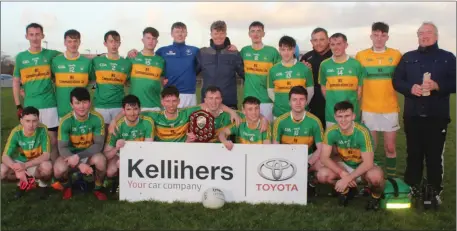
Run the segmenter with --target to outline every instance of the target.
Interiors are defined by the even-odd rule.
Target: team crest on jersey
[[[176,55],[176,53],[171,50],[170,50],[165,54],[168,55]]]
[[[259,55],[260,54],[254,54],[254,60],[256,60],[257,62]]]
[[[192,55],[192,51],[189,49],[186,50],[186,55]]]
[[[147,65],[151,65],[151,59],[145,58],[145,64]]]
[[[285,71],[286,78],[291,78],[292,76],[292,71]]]

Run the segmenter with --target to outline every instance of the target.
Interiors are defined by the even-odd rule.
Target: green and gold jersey
[[[282,144],[304,144],[308,146],[308,155],[313,154],[315,144],[322,142],[323,132],[323,127],[321,121],[313,114],[309,112],[306,112],[303,119],[297,121],[292,117],[292,113],[289,112],[282,115],[276,119],[273,125],[273,140]]]
[[[143,108],[148,108],[161,107],[160,96],[162,86],[160,79],[162,75],[164,67],[164,60],[159,56],[148,56],[144,55],[140,52],[135,58],[129,59],[132,63],[131,77],[130,82],[130,93],[138,97],[140,101]]]
[[[280,62],[281,58],[276,48],[269,46],[265,46],[258,50],[255,49],[250,45],[242,48],[240,53],[242,57],[244,64],[245,77],[244,88],[244,98],[251,96],[255,97],[259,99],[261,103],[272,103],[271,99],[269,98],[267,90],[268,82],[268,77],[269,71],[276,63]]]
[[[174,119],[168,119],[166,116],[164,111],[145,111],[141,112],[141,114],[152,118],[155,126],[155,136],[153,140],[163,142],[184,142],[187,138],[187,133],[188,127],[189,117],[192,113],[196,111],[201,110],[201,106],[194,106],[190,107],[178,109],[178,116]]]
[[[399,112],[399,108],[397,96],[397,92],[393,89],[392,80],[393,74],[402,56],[399,51],[388,47],[384,52],[375,52],[372,48],[366,49],[357,53],[356,58],[365,69],[366,75],[363,81],[363,91],[361,106],[361,111],[376,113],[392,113]]]
[[[23,51],[17,55],[13,74],[15,78],[19,78],[23,86],[25,94],[24,101],[24,107],[32,106],[38,109],[42,109],[56,107],[57,103],[56,102],[55,91],[51,77],[51,60],[61,52],[53,50],[43,49],[39,52]]]
[[[353,127],[353,132],[350,134],[345,134],[340,130],[338,125],[336,124],[328,128],[327,129],[324,136],[324,144],[332,146],[336,145],[340,157],[344,163],[353,168],[357,168],[362,161],[361,152],[373,152],[373,141],[369,129],[364,125],[355,121]]]
[[[360,121],[358,93],[358,87],[362,85],[365,74],[365,70],[357,60],[348,56],[347,60],[341,63],[335,62],[332,57],[323,61],[320,66],[319,77],[319,84],[326,87],[325,121],[336,123],[334,116],[334,105],[339,102],[344,101],[348,101],[353,104],[356,115],[356,121]]]
[[[45,125],[40,123],[33,134],[30,136],[26,136],[23,130],[23,126],[21,125],[16,126],[11,132],[7,140],[4,150],[3,155],[8,155],[14,160],[22,162],[26,162],[30,160],[34,159],[40,156],[45,152],[49,153],[51,149],[50,146],[50,141],[47,128]]]
[[[94,142],[94,136],[105,136],[105,123],[103,119],[102,115],[95,111],[90,111],[87,119],[83,121],[77,119],[73,111],[66,115],[61,119],[58,131],[58,141],[65,141],[69,142],[69,150],[73,153],[78,153],[90,147]]]
[[[128,141],[144,141],[145,139],[154,138],[154,133],[155,129],[153,119],[147,116],[140,115],[136,124],[134,125],[128,125],[126,121],[125,117],[123,117],[117,121],[118,130],[115,135],[111,134],[108,135],[107,143],[112,147],[116,147],[116,142],[121,139]]]
[[[201,106],[194,106],[192,107],[178,109],[178,116],[174,119],[168,119],[166,116],[164,111],[144,111],[140,114],[151,117],[153,119],[156,131],[155,132],[155,139],[153,140],[164,142],[183,142],[187,139],[187,135],[189,123],[189,118],[192,113],[196,111],[201,110]],[[208,142],[218,142],[218,135],[221,130],[227,126],[231,125],[230,114],[225,112],[221,112],[219,116],[215,118],[215,125],[216,133],[213,139]]]
[[[281,63],[276,64],[270,69],[269,74],[269,81],[268,88],[273,89],[275,94],[274,98],[273,109],[273,114],[276,118],[291,110],[289,103],[289,93],[291,88],[295,86],[311,87],[314,86],[313,77],[312,71],[306,66],[300,62],[296,62],[292,67],[285,66]]]
[[[91,80],[95,79],[96,83],[96,88],[94,98],[94,104],[95,108],[121,108],[122,100],[125,95],[124,86],[126,82],[130,79],[131,67],[131,62],[127,59],[120,57],[119,59],[115,60],[110,59],[106,56],[100,56],[93,59],[93,67],[94,73],[91,74]]]
[[[243,120],[239,126],[237,127],[235,123],[233,123],[227,128],[231,130],[230,131],[231,135],[235,135],[236,137],[236,141],[237,143],[246,144],[262,144],[264,140],[272,141],[271,140],[271,129],[269,126],[266,132],[260,132],[261,121],[258,122],[255,127],[249,127],[247,122],[245,118]]]
[[[77,87],[87,87],[89,82],[89,75],[92,71],[92,60],[89,59],[83,56],[79,56],[75,58],[68,58],[63,54],[56,57],[52,60],[51,70],[53,75],[55,79],[57,107],[59,119],[60,118],[72,111],[70,103],[70,94],[73,89]]]

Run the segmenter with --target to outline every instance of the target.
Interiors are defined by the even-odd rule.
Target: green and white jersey
[[[92,71],[92,60],[89,59],[83,56],[79,56],[75,58],[68,58],[63,54],[54,58],[51,65],[52,73],[55,79],[56,91],[57,109],[59,118],[61,118],[65,115],[72,111],[70,103],[70,94],[73,89],[77,87],[87,87],[89,82],[89,75]]]
[[[311,70],[307,66],[300,62],[296,62],[293,66],[286,66],[281,63],[276,64],[270,69],[269,76],[269,84],[267,88],[274,89],[275,96],[274,100],[273,109],[273,115],[277,117],[291,110],[289,103],[289,93],[291,88],[295,86],[312,87],[314,86],[313,75]]]
[[[271,140],[271,129],[269,126],[266,132],[260,132],[260,129],[261,121],[259,120],[255,127],[249,127],[247,122],[245,118],[243,120],[238,127],[237,127],[235,123],[233,123],[227,128],[231,130],[230,131],[231,135],[235,135],[236,137],[236,141],[237,143],[246,144],[262,144],[264,140],[272,141]]]
[[[271,99],[269,98],[267,90],[268,82],[268,77],[269,71],[276,63],[280,62],[281,58],[276,48],[269,46],[265,46],[258,50],[255,49],[250,45],[242,48],[241,53],[240,51],[244,64],[245,77],[244,88],[244,98],[251,96],[255,97],[259,99],[261,103],[272,103]]]
[[[14,160],[22,162],[26,162],[30,160],[34,159],[40,156],[45,152],[49,153],[51,149],[50,146],[50,141],[47,128],[45,125],[40,123],[33,134],[30,136],[26,136],[23,130],[23,126],[21,125],[16,126],[11,132],[7,140],[4,150],[3,155],[8,155]]]
[[[160,96],[161,91],[162,87],[160,79],[162,75],[165,62],[160,56],[148,56],[144,55],[140,52],[135,58],[129,59],[132,63],[131,77],[130,82],[130,93],[138,97],[141,103],[141,107],[148,108],[161,107]]]
[[[56,107],[57,103],[56,102],[55,91],[51,77],[51,60],[61,52],[54,50],[43,49],[39,52],[23,51],[17,55],[13,74],[15,78],[19,78],[23,86],[25,94],[24,101],[24,107],[32,106],[38,109],[42,109]]]
[[[102,115],[95,111],[90,111],[87,119],[82,121],[77,119],[73,111],[66,115],[61,119],[60,124],[58,130],[58,141],[69,141],[69,150],[73,153],[78,153],[88,148],[93,145],[95,136],[105,136],[105,124]]]
[[[130,79],[131,67],[131,63],[129,60],[122,57],[116,60],[109,59],[107,56],[100,56],[93,59],[93,68],[94,72],[91,76],[91,80],[96,80],[96,88],[94,98],[94,104],[95,108],[122,108],[122,100],[125,95],[124,86],[126,82]]]
[[[144,141],[145,139],[154,138],[154,133],[155,127],[152,118],[146,116],[140,115],[135,125],[128,125],[126,121],[125,117],[123,117],[117,121],[118,130],[115,135],[111,134],[108,135],[107,143],[112,147],[116,147],[116,142],[121,139],[128,141]]]
[[[332,146],[337,145],[338,154],[345,164],[353,168],[357,168],[361,164],[362,160],[361,153],[364,152],[373,152],[373,140],[370,132],[368,128],[364,125],[354,121],[353,130],[351,134],[345,134],[340,130],[338,125],[336,124],[328,128],[325,133],[324,140],[324,144]]]
[[[292,116],[291,111],[282,115],[276,119],[273,125],[273,140],[282,144],[303,144],[308,145],[308,154],[312,154],[314,151],[314,144],[322,142],[323,132],[323,127],[321,121],[313,114],[309,112],[306,112],[303,119],[296,121]]]
[[[335,62],[332,57],[323,61],[320,66],[319,77],[319,83],[326,88],[325,121],[336,123],[334,116],[334,105],[339,102],[347,100],[353,104],[356,115],[356,121],[360,121],[359,104],[357,95],[358,87],[362,86],[364,75],[364,69],[357,60],[348,56],[347,60],[341,63]]]

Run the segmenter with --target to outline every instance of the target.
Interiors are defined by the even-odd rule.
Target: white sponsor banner
[[[222,144],[200,143],[174,143],[152,142],[128,142],[120,152],[120,200],[135,201],[153,200],[169,202],[177,201],[188,202],[201,202],[204,190],[215,186],[223,191],[227,202],[268,203],[306,204],[307,176],[307,145],[234,144],[234,148],[229,152]]]

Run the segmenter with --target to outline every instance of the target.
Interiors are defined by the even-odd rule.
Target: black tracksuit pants
[[[404,117],[404,130],[406,135],[407,155],[407,161],[406,170],[404,178],[407,184],[418,187],[421,183],[422,179],[424,165],[423,163],[425,158],[425,165],[427,169],[427,180],[439,193],[443,189],[442,185],[444,170],[444,163],[443,159],[444,147],[449,119],[441,118],[419,117]]]

